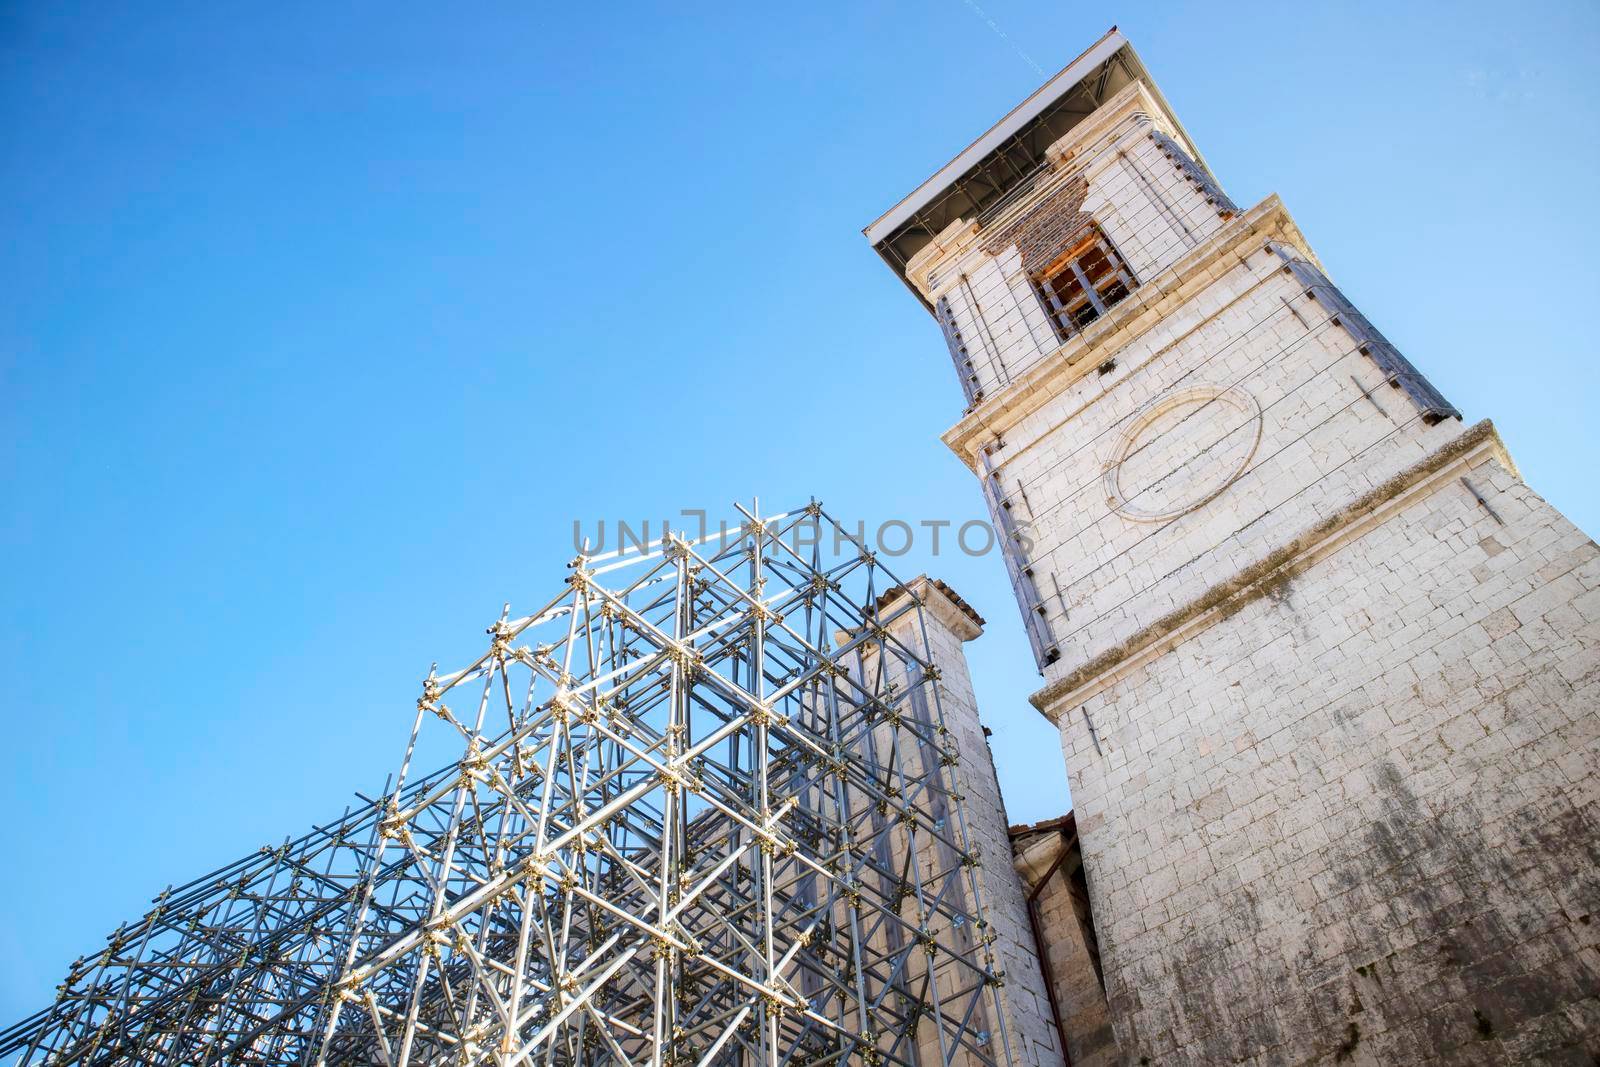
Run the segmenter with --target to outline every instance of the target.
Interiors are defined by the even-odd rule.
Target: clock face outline
[[[1147,523],[1168,521],[1193,511],[1216,499],[1244,473],[1259,447],[1263,431],[1263,414],[1254,397],[1240,386],[1199,385],[1172,390],[1158,396],[1135,413],[1118,436],[1103,470],[1103,485],[1108,509],[1129,521]],[[1149,492],[1149,487],[1131,489],[1126,483],[1128,464],[1135,456],[1183,427],[1183,423],[1157,432],[1151,432],[1164,417],[1181,408],[1194,408],[1197,413],[1221,413],[1228,421],[1227,432],[1212,445],[1221,445],[1232,439],[1238,457],[1226,457],[1221,475],[1213,472],[1180,494],[1179,502],[1142,506],[1138,501]],[[1157,483],[1180,472],[1175,468],[1153,480]],[[1201,454],[1210,452],[1211,444],[1200,450]]]

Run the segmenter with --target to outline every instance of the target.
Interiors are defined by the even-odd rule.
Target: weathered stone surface
[[[1471,471],[1508,524],[1500,528],[1460,485],[1449,481],[1273,591],[1128,674],[1084,704],[1110,742],[1097,754],[1080,719],[1063,719],[1077,811],[1102,816],[1083,839],[1114,1007],[1126,1046],[1153,1056],[1220,1043],[1230,1061],[1303,1062],[1340,1054],[1376,1062],[1533,1062],[1550,1050],[1583,1048],[1574,1020],[1596,1017],[1600,966],[1592,924],[1600,903],[1596,826],[1600,613],[1583,614],[1600,582],[1600,551],[1499,463],[1488,459]],[[1521,609],[1533,642],[1497,622]],[[1478,544],[1490,532],[1503,548],[1490,558]],[[1472,574],[1492,558],[1493,573]]]
[[[1042,971],[1053,986],[1053,1009],[1073,1067],[1109,1067],[1122,1062],[1100,970],[1099,949],[1093,925],[1072,814],[1063,818],[1012,830],[1012,846],[1024,894],[1032,902]]]
[[[1162,154],[1156,138],[1176,125],[1150,93],[1133,84],[1050,150],[1059,172],[983,227],[953,225],[919,261],[913,282],[947,303],[967,341],[983,398],[944,439],[976,471],[989,470],[1027,536],[1027,562],[1058,657],[1036,702],[1061,728],[1115,1042],[1129,1063],[1587,1063],[1600,1053],[1600,706],[1600,549],[1522,482],[1491,425],[1467,427],[1388,379],[1350,307],[1311,293],[1283,257],[1317,260],[1276,197],[1238,215],[1223,211]],[[1026,266],[1049,252],[997,239],[1010,230],[1038,235],[1056,203],[1066,231],[1083,211],[1110,236],[1138,275],[1138,290],[1068,342],[1058,344],[1032,293]],[[1082,930],[1071,907],[1042,894],[1046,946],[1059,990],[1083,978]],[[1093,996],[1077,1005],[1092,1024]]]
[[[1063,1061],[1018,877],[1011,863],[1012,854],[997,775],[979,716],[963,645],[981,634],[981,620],[947,585],[922,577],[887,595],[882,606],[885,616],[893,616],[895,597],[910,595],[922,599],[924,633],[907,632],[900,635],[910,647],[921,647],[925,636],[931,660],[939,669],[938,704],[961,759],[952,770],[957,790],[964,798],[965,836],[980,857],[976,875],[982,913],[990,926],[998,969],[1005,976],[1000,991],[1011,1063],[1033,1067],[1061,1067]],[[916,627],[918,615],[911,612],[889,629]]]

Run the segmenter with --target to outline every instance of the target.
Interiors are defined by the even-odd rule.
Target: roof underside
[[[952,222],[962,218],[986,220],[1029,189],[1045,169],[1046,150],[1132,81],[1141,80],[1171,116],[1171,112],[1129,42],[1114,28],[925,183],[864,231],[874,248],[904,282],[907,262]],[[1191,143],[1187,144],[1195,159],[1201,159]]]

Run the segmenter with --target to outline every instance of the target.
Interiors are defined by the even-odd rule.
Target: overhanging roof
[[[1033,181],[1045,160],[1045,151],[1115,93],[1134,80],[1141,80],[1167,113],[1196,160],[1205,165],[1125,36],[1114,27],[921,185],[864,230],[869,242],[904,282],[906,262],[955,219],[981,217]]]

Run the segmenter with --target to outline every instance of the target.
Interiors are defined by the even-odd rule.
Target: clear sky
[[[960,414],[961,396],[934,323],[869,250],[859,230],[1034,88],[1116,22],[1123,26],[1236,202],[1280,192],[1343,289],[1470,419],[1495,418],[1529,482],[1588,530],[1600,529],[1592,417],[1600,397],[1595,341],[1596,5],[1088,4],[924,2],[726,7],[359,4],[10,4],[0,17],[0,442],[5,732],[0,751],[0,1024],[46,1004],[67,965],[159,892],[341,809],[354,788],[376,789],[398,762],[422,675],[475,655],[503,600],[527,607],[561,583],[575,519],[656,517],[758,495],[775,507],[817,496],[847,518],[967,519],[984,514],[975,482],[936,439]],[[1055,734],[1025,702],[1038,683],[999,559],[917,553],[898,569],[944,576],[991,621],[969,652],[1014,820],[1049,818],[1069,805]]]

